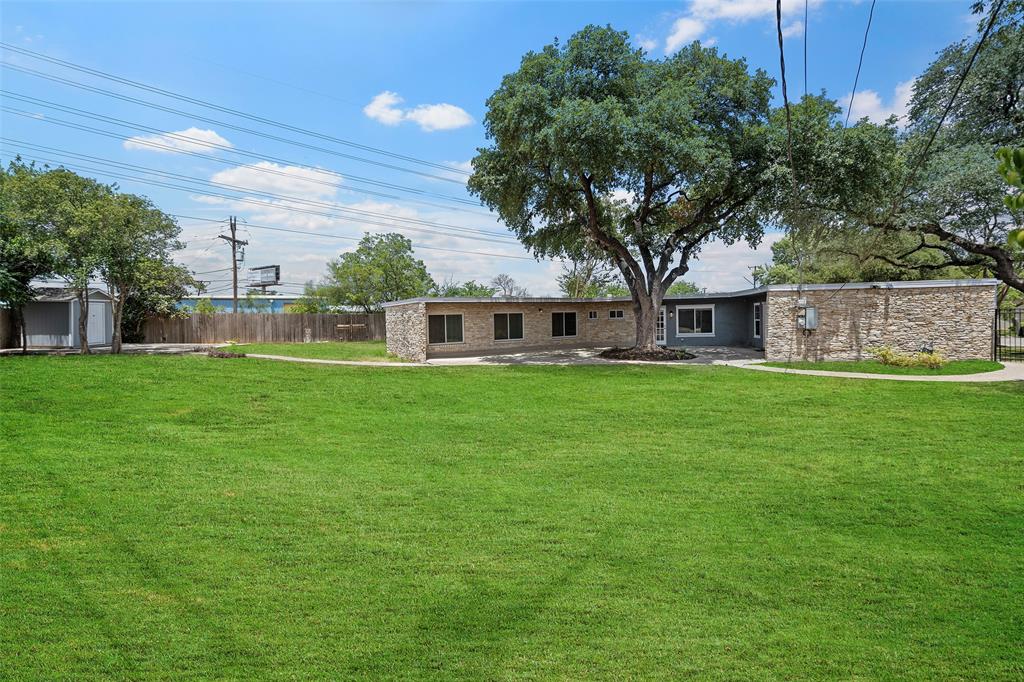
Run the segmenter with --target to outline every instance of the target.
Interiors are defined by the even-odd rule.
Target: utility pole
[[[229,221],[230,233],[230,237],[226,235],[218,235],[218,238],[224,239],[230,244],[232,252],[232,271],[233,293],[233,305],[232,309],[233,313],[238,313],[238,267],[237,250],[238,246],[243,246],[248,245],[247,241],[236,239],[236,216],[230,216]]]

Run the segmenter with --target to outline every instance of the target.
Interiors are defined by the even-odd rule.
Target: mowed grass
[[[1001,363],[985,360],[969,360],[951,361],[942,367],[933,369],[925,367],[902,367],[883,364],[875,360],[863,360],[861,361],[827,361],[821,362],[805,361],[783,362],[766,362],[765,366],[797,369],[844,372],[856,372],[878,374],[911,375],[964,375],[995,371],[1004,368]]]
[[[1017,384],[943,384],[858,381],[753,372],[723,367],[448,367],[395,370],[188,357],[0,357],[0,663],[9,679],[730,679],[1021,679],[1024,659],[1024,386]]]
[[[400,362],[399,358],[388,353],[384,342],[322,342],[318,343],[286,343],[236,344],[224,349],[247,354],[260,354],[307,358],[353,361],[389,361]]]

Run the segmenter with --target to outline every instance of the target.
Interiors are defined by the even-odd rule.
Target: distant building
[[[242,295],[239,296],[239,312],[258,312],[281,313],[288,312],[287,308],[298,300],[301,296],[280,294],[264,294],[246,297]],[[201,295],[196,297],[184,298],[179,303],[178,308],[194,308],[200,299],[207,299],[221,312],[232,312],[233,301],[231,296],[215,295]],[[255,311],[250,310],[245,304],[246,300],[259,302],[261,310]]]

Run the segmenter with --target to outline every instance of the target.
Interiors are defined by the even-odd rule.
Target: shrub
[[[938,369],[946,365],[948,361],[941,352],[933,350],[920,352],[913,354],[906,354],[898,352],[888,346],[883,346],[867,350],[877,361],[884,365],[899,367],[923,367],[931,369]]]

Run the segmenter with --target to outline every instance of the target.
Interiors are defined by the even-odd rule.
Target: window
[[[594,320],[598,319],[598,315],[597,311],[589,311],[588,314],[588,320]]]
[[[704,306],[678,306],[676,310],[677,330],[677,336],[714,336],[714,305],[708,305]]]
[[[609,310],[609,319],[624,319],[624,310]]]
[[[573,337],[577,335],[576,312],[552,312],[552,337]]]
[[[523,338],[523,313],[498,313],[494,315],[494,340],[514,340]]]
[[[428,315],[428,340],[429,344],[459,343],[463,341],[463,316],[460,314],[451,314],[447,315]]]
[[[762,303],[754,303],[753,312],[753,323],[754,327],[753,334],[754,338],[760,339],[762,335]]]

